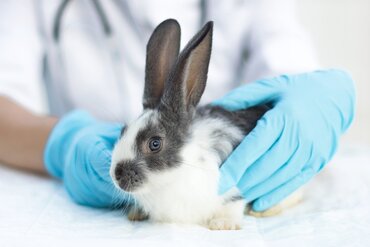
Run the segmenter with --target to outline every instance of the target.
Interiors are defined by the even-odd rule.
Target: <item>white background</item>
[[[356,117],[353,125],[344,138],[345,143],[351,143],[370,144],[370,41],[370,0],[299,0],[297,3],[298,16],[310,34],[316,47],[319,60],[324,67],[337,67],[347,69],[353,76],[356,83],[358,104]]]

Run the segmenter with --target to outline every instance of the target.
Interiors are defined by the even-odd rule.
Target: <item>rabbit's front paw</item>
[[[240,221],[234,219],[226,218],[213,218],[215,219],[211,219],[208,223],[208,225],[207,227],[211,230],[239,230],[241,229],[241,225]]]
[[[128,219],[131,221],[143,221],[148,219],[149,217],[150,216],[141,209],[136,207],[131,207],[127,215]]]

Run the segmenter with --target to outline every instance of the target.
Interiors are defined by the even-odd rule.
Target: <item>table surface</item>
[[[48,178],[32,175],[0,166],[0,246],[50,246],[66,246],[66,244],[89,244],[89,246],[128,246],[127,244],[138,246],[268,246],[368,246],[370,242],[370,148],[350,148],[339,152],[331,163],[326,167],[322,173],[306,186],[304,199],[302,203],[278,216],[262,219],[245,216],[243,229],[239,231],[213,231],[197,226],[185,226],[166,224],[155,224],[147,222],[133,223],[126,220],[121,211],[94,209],[77,205],[69,199],[60,182]]]

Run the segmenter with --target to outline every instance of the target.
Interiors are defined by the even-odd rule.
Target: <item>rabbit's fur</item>
[[[203,225],[213,229],[239,229],[243,215],[245,203],[235,188],[222,195],[218,195],[219,168],[230,153],[254,127],[258,119],[269,109],[265,106],[258,106],[241,111],[231,112],[212,105],[196,108],[205,88],[211,51],[213,23],[209,22],[194,37],[179,55],[180,39],[180,28],[177,21],[170,19],[161,23],[154,31],[147,45],[146,72],[143,102],[144,112],[138,119],[127,125],[115,147],[112,154],[111,177],[117,187],[132,195],[141,207],[130,213],[129,219],[141,219],[148,215],[151,220],[162,222],[191,223]]]

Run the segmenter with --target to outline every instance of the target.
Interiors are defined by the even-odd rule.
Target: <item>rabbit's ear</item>
[[[164,84],[169,74],[170,70],[178,57],[180,42],[180,27],[177,21],[173,19],[169,19],[164,21],[156,27],[149,40],[147,46],[145,77],[145,85],[143,99],[143,105],[144,109],[148,108],[153,109],[158,105],[162,96],[164,88]]]
[[[173,110],[176,112],[182,111],[189,112],[193,110],[199,102],[205,88],[207,77],[212,45],[213,22],[208,22],[190,41],[181,53],[175,66],[174,66],[166,85],[164,95],[162,99],[163,103],[168,106],[172,106]]]

